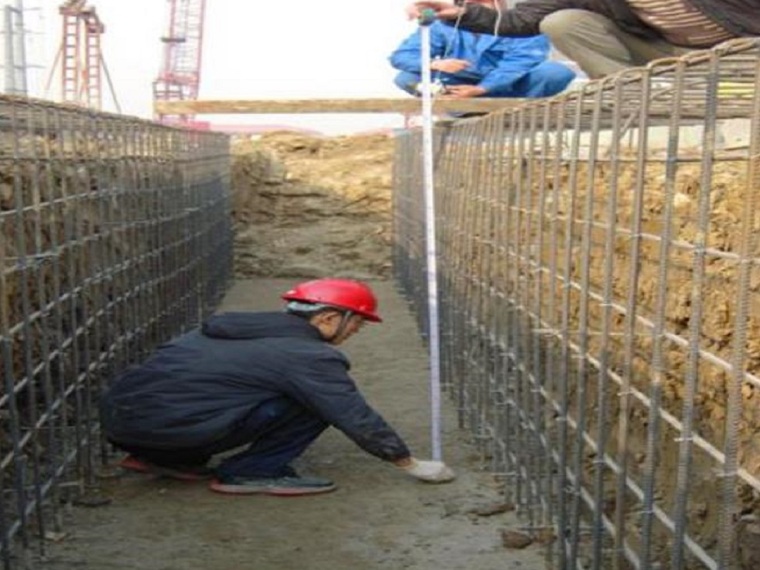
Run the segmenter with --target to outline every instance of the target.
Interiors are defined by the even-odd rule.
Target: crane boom
[[[167,34],[161,38],[163,45],[163,54],[160,71],[153,85],[154,101],[197,100],[200,82],[205,8],[206,0],[168,0],[169,8],[169,18]],[[194,115],[160,115],[156,117],[160,122],[175,124],[189,124],[193,122]]]

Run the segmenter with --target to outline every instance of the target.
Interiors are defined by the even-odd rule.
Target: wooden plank
[[[412,98],[405,99],[397,98],[384,99],[375,98],[373,99],[320,99],[258,100],[209,100],[157,101],[153,104],[157,115],[174,115],[191,114],[195,115],[214,114],[288,114],[311,113],[421,113],[421,100]],[[524,99],[508,98],[486,98],[452,99],[439,98],[434,100],[434,112],[478,112],[482,113],[511,108],[522,103]]]

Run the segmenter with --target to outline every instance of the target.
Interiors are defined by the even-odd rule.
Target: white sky
[[[392,83],[394,73],[386,58],[400,41],[414,30],[415,24],[406,20],[403,8],[412,0],[386,0],[370,3],[359,0],[206,0],[206,19],[200,93],[201,99],[261,99],[399,97],[404,96]],[[123,113],[148,118],[152,117],[152,82],[158,73],[162,51],[160,37],[167,32],[168,0],[90,0],[107,29],[103,37],[103,52]],[[399,125],[399,116],[337,115],[282,116],[212,115],[197,117],[216,123],[295,124],[328,132],[350,132],[389,123]],[[46,65],[50,67],[60,43],[60,19],[58,8],[63,0],[41,0],[47,33],[45,39]],[[104,99],[105,110],[115,110],[107,94]],[[59,92],[52,92],[52,99],[60,96]],[[59,89],[57,80],[51,90]]]

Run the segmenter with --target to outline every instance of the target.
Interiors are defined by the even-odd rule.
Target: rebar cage
[[[505,111],[435,129],[435,198],[438,259],[442,384],[457,406],[460,425],[469,430],[533,534],[551,542],[547,557],[551,568],[637,569],[760,568],[759,494],[760,488],[760,409],[757,402],[760,385],[760,230],[759,40],[742,38],[708,50],[622,72],[551,99],[535,100]],[[407,131],[399,136],[394,171],[394,271],[426,334],[428,300],[422,179],[421,132]]]
[[[98,430],[98,394],[105,381],[130,364],[140,361],[159,343],[191,327],[215,308],[225,291],[231,270],[232,238],[230,215],[230,157],[228,136],[168,128],[146,121],[20,98],[0,97],[0,376],[3,382],[0,394],[0,559],[5,569],[28,567],[44,552],[45,538],[60,532],[64,504],[85,497],[109,451]]]

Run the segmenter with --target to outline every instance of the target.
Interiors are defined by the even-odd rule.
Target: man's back
[[[103,422],[109,437],[124,443],[144,444],[146,440],[160,447],[197,445],[230,429],[256,406],[269,399],[294,391],[293,382],[311,370],[318,369],[324,374],[347,377],[348,362],[339,351],[322,341],[317,330],[301,318],[283,313],[231,313],[212,317],[202,328],[183,335],[163,345],[140,366],[132,367],[119,377],[104,395]]]

